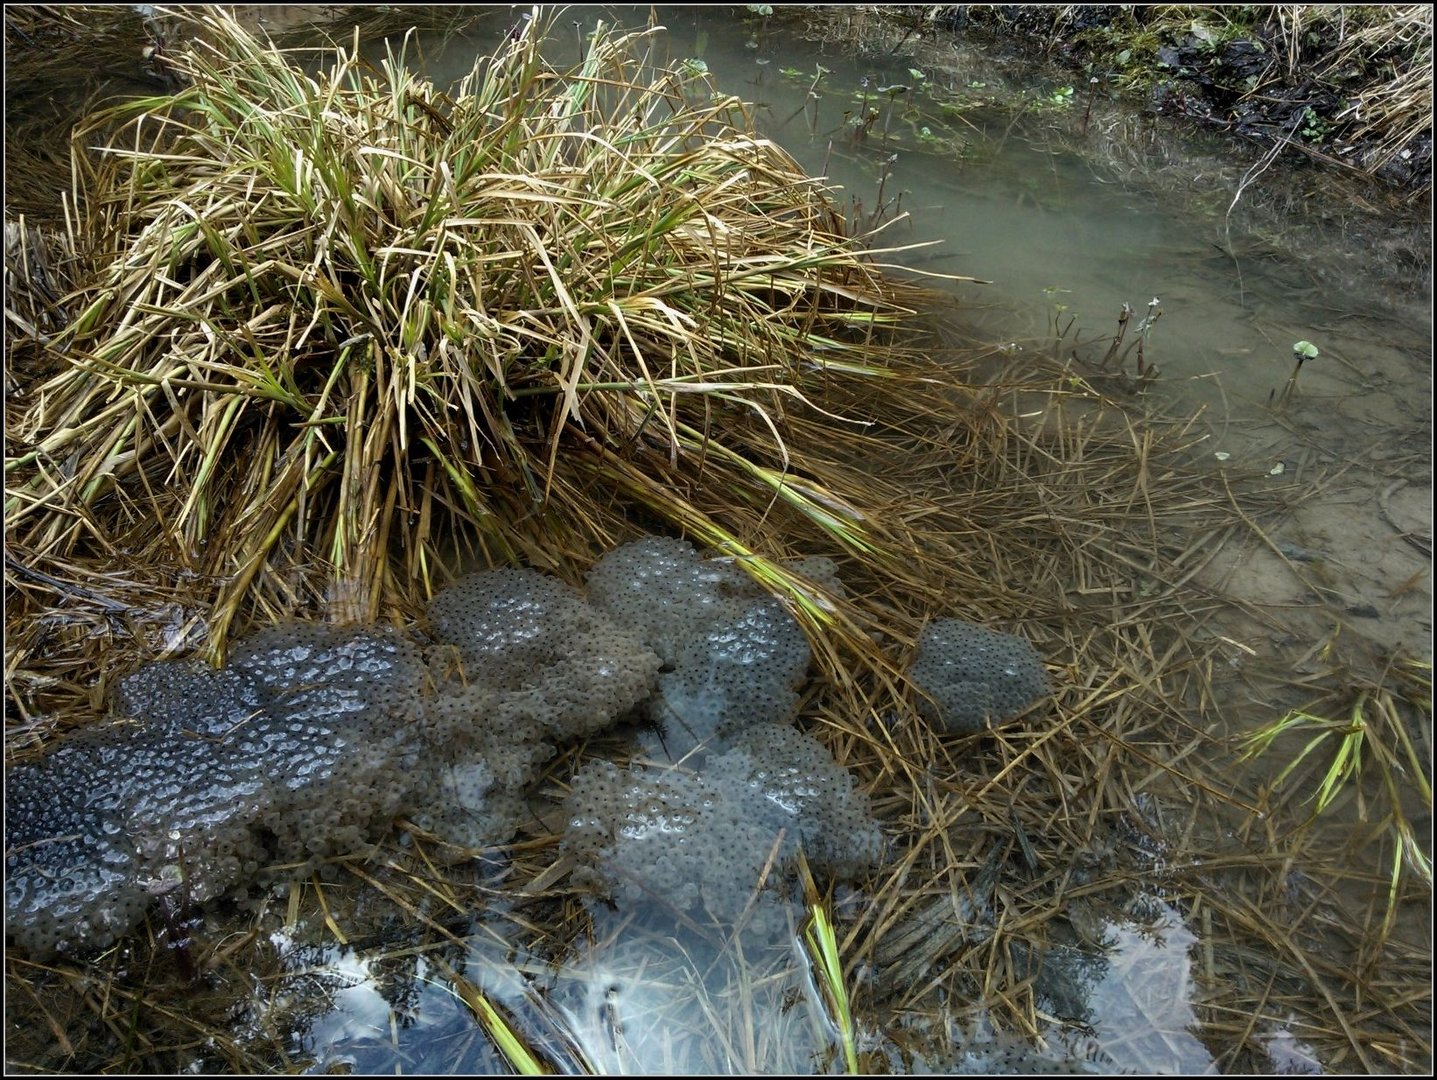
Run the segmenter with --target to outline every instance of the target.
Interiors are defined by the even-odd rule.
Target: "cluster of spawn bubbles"
[[[606,727],[649,696],[659,659],[632,635],[584,603],[582,595],[533,571],[495,570],[463,577],[431,602],[434,640],[422,645],[390,630],[306,624],[279,625],[238,643],[223,670],[179,660],[149,664],[119,682],[112,715],[33,764],[17,765],[7,776],[6,934],[35,957],[104,947],[134,928],[157,894],[179,887],[199,902],[310,873],[332,856],[364,855],[400,815],[430,825],[443,839],[470,847],[510,837],[523,811],[519,796],[560,742]]]
[[[647,539],[616,550],[598,561],[587,579],[593,603],[636,632],[666,663],[647,709],[673,767],[592,761],[575,777],[566,805],[569,824],[562,848],[576,860],[575,879],[615,904],[704,913],[722,923],[774,913],[772,898],[794,882],[800,847],[817,872],[855,878],[879,865],[883,839],[867,797],[818,740],[792,726],[812,655],[803,630],[783,603],[757,586],[732,559],[703,558],[691,545],[675,540]],[[840,596],[842,588],[831,560],[812,558],[791,563],[789,567]]]
[[[752,724],[789,721],[796,715],[799,690],[810,666],[811,650],[802,629],[782,602],[759,586],[732,558],[704,558],[686,541],[648,537],[609,552],[590,571],[587,582],[593,604],[636,633],[664,662],[657,689],[647,705],[648,717],[665,731],[668,752],[674,756],[727,739]],[[838,596],[843,594],[834,563],[824,557],[807,557],[787,565]]]
[[[791,881],[799,848],[819,871],[852,879],[879,865],[883,840],[866,796],[817,739],[792,726],[812,655],[804,633],[785,604],[761,588],[732,559],[704,557],[682,540],[646,538],[613,550],[593,565],[585,592],[532,570],[505,568],[469,574],[434,596],[428,609],[429,638],[416,641],[392,629],[295,623],[270,627],[237,644],[221,670],[182,660],[152,663],[120,680],[110,716],[6,775],[6,934],[37,958],[104,947],[134,928],[156,896],[177,888],[198,903],[309,874],[337,856],[364,856],[401,816],[462,849],[506,842],[522,820],[525,795],[560,744],[584,738],[627,716],[658,726],[675,766],[621,767],[601,760],[588,764],[573,782],[564,847],[576,860],[578,878],[613,898],[663,897],[668,906],[731,918],[752,908],[762,880]],[[1026,641],[942,618],[925,630],[910,674],[938,705],[936,717],[949,730],[966,730],[1018,712],[1047,689],[1042,665]],[[843,590],[831,560],[809,557],[788,567],[837,595]]]
[[[925,716],[947,731],[955,733],[977,732],[1017,715],[1048,694],[1048,679],[1040,656],[1027,640],[955,618],[934,619],[920,634],[917,653],[908,673],[914,684],[928,696],[919,703]]]
[[[884,846],[867,797],[817,739],[787,724],[760,722],[742,731],[722,753],[692,758],[698,767],[634,765],[624,768],[605,760],[591,760],[574,778],[566,805],[567,828],[562,847],[576,862],[575,881],[621,907],[698,913],[729,926],[747,911],[759,917],[778,911],[774,899],[790,895],[797,878],[797,855],[801,848],[814,872],[836,878],[855,879],[878,867]]]

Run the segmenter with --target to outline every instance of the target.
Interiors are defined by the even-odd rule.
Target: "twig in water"
[[[1393,493],[1407,485],[1408,480],[1400,479],[1381,492],[1378,500],[1380,516],[1406,542],[1427,557],[1431,556],[1431,536],[1403,530],[1393,519],[1389,505],[1389,501]]]
[[[1239,183],[1233,199],[1227,209],[1224,220],[1224,238],[1231,250],[1230,234],[1230,218],[1246,187],[1271,165],[1282,149],[1290,140],[1303,118],[1304,114],[1298,112],[1289,131],[1275,140],[1273,147],[1243,175]]]
[[[1099,365],[1100,369],[1106,371],[1110,362],[1117,353],[1125,336],[1127,328],[1133,312],[1131,306],[1125,302],[1118,320],[1118,327],[1113,340],[1107,352]]]
[[[1080,135],[1086,137],[1088,131],[1092,108],[1099,80],[1095,75],[1089,80],[1090,92],[1085,110],[1080,123]]]

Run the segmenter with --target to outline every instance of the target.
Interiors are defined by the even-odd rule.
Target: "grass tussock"
[[[864,510],[795,475],[784,431],[815,381],[893,377],[891,335],[918,292],[886,279],[813,181],[778,147],[754,135],[737,100],[716,97],[704,78],[645,64],[646,33],[594,33],[577,68],[558,72],[541,59],[535,23],[478,63],[452,96],[410,72],[401,51],[372,69],[353,44],[316,57],[275,50],[219,12],[198,15],[203,42],[172,60],[187,86],[103,112],[75,135],[70,245],[78,252],[66,325],[47,345],[63,366],[12,407],[7,427],[6,510],[12,554],[31,570],[136,552],[187,580],[222,583],[204,604],[212,655],[221,655],[233,626],[330,604],[336,617],[370,618],[415,604],[451,575],[456,542],[489,563],[520,561],[553,570],[609,541],[624,520],[610,500],[637,502],[660,523],[744,556],[751,527],[777,502],[849,551],[897,561]],[[755,559],[754,569],[831,629],[846,629],[771,565]]]

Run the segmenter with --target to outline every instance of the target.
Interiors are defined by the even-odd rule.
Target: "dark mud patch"
[[[1182,119],[1270,147],[1280,143],[1286,152],[1304,154],[1324,163],[1361,170],[1417,195],[1431,188],[1431,16],[1397,4],[1350,10],[1296,6],[1233,9],[1198,6],[1160,9],[1120,5],[978,5],[931,9],[924,19],[943,29],[1042,54],[1103,83],[1143,97],[1151,113]]]

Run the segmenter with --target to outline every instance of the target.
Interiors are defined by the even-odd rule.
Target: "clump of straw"
[[[741,557],[753,554],[715,505],[737,506],[757,521],[777,501],[842,548],[872,556],[878,547],[851,497],[793,477],[783,426],[814,380],[885,375],[883,330],[903,320],[917,291],[886,280],[815,183],[781,149],[754,134],[737,99],[719,98],[691,72],[654,69],[642,54],[649,34],[595,31],[577,68],[561,73],[542,59],[539,19],[478,63],[451,96],[408,70],[402,50],[373,70],[353,47],[335,49],[315,75],[217,10],[198,17],[205,43],[175,60],[187,84],[179,92],[110,109],[77,133],[73,157],[76,248],[90,253],[53,350],[68,361],[11,415],[6,499],[11,545],[29,564],[137,552],[219,585],[209,605],[210,652],[221,656],[231,626],[329,601],[331,616],[369,618],[421,597],[448,576],[455,537],[490,562],[521,560],[550,569],[606,540],[625,516],[616,499]],[[751,567],[816,619],[825,609],[792,578],[757,558]]]

